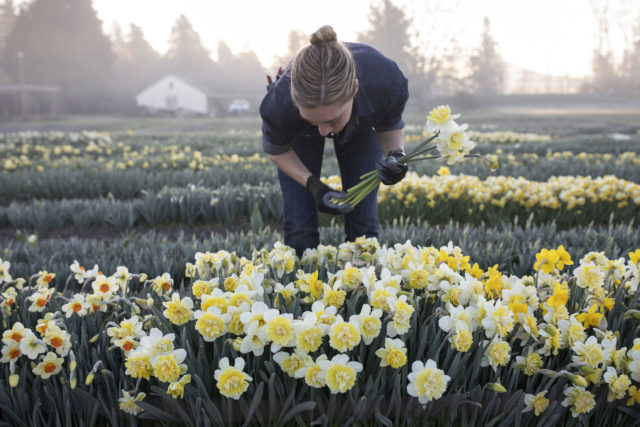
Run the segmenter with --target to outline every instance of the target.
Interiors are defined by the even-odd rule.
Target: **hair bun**
[[[316,45],[316,46],[324,44],[330,45],[338,42],[337,37],[335,32],[332,27],[328,25],[324,25],[312,34],[310,40],[311,45]]]

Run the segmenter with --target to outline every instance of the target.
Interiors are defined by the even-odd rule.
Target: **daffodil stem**
[[[441,156],[439,155],[434,155],[436,156],[431,156],[415,157],[408,160],[405,160],[404,163],[410,163],[425,160],[441,158]]]
[[[403,157],[399,159],[398,160],[406,158],[410,158],[416,155],[421,154],[423,153],[423,149],[427,144],[431,142],[436,138],[438,137],[439,133],[436,133],[430,137],[425,139],[422,141],[412,150]],[[428,149],[424,150],[424,152],[429,151],[435,148],[436,147],[429,147]]]
[[[374,179],[377,178],[373,175],[370,175],[370,176],[364,179],[360,182],[354,186],[348,189],[347,192],[349,194],[353,194],[351,193],[356,192],[361,188],[365,186],[369,183]]]
[[[379,183],[379,179],[376,175],[374,180],[373,180],[357,194],[355,198],[350,202],[349,202],[351,206],[355,206],[367,196],[374,190],[378,187]]]
[[[378,172],[377,171],[376,169],[375,169],[371,171],[367,173],[366,173],[360,177],[360,179],[364,179]]]

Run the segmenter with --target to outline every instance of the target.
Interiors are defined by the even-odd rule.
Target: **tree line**
[[[109,37],[105,33],[90,0],[33,0],[23,3],[17,12],[13,0],[5,0],[0,6],[0,64],[13,82],[19,82],[21,69],[25,82],[61,87],[66,110],[71,112],[122,111],[135,108],[135,94],[167,73],[176,74],[213,92],[261,95],[264,91],[266,69],[253,51],[234,53],[222,39],[216,47],[217,60],[213,60],[210,51],[185,15],[178,16],[171,30],[167,52],[163,55],[156,52],[146,39],[141,28],[132,22],[126,32],[116,25]],[[370,44],[395,60],[409,79],[413,102],[426,105],[433,96],[460,94],[482,100],[503,92],[507,65],[501,56],[499,45],[493,37],[489,18],[485,17],[476,47],[470,51],[457,43],[460,21],[457,16],[471,0],[423,0],[419,14],[388,0],[373,0],[368,13],[369,27],[357,35],[357,41]],[[612,20],[609,3],[623,0],[592,0],[592,8],[598,24],[599,40],[594,50],[591,77],[581,82],[581,90],[599,93],[630,94],[640,98],[640,15],[629,12],[624,57],[617,63],[607,42]],[[308,43],[309,35],[292,28],[288,38],[287,51],[266,67],[272,72],[280,65],[285,66],[299,49]],[[417,16],[428,16],[427,20],[418,22]],[[521,86],[526,90],[527,81],[523,76]]]

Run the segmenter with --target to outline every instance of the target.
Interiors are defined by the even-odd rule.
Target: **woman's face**
[[[301,117],[313,125],[318,127],[319,135],[326,136],[331,133],[337,134],[344,129],[350,118],[353,106],[353,96],[346,103],[334,103],[311,108],[299,107]],[[358,85],[356,80],[356,93]]]

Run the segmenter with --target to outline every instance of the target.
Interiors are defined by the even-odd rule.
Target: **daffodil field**
[[[475,150],[501,166],[493,172],[477,157],[452,165],[437,161],[411,163],[409,175],[397,185],[379,188],[380,237],[345,242],[340,221],[323,215],[320,246],[299,256],[282,242],[279,227],[283,213],[275,167],[260,152],[260,135],[241,133],[199,133],[175,135],[38,132],[0,134],[0,304],[2,340],[0,364],[0,425],[502,425],[635,425],[640,416],[640,134],[636,128],[630,140],[608,140],[606,135],[575,132],[474,131]],[[328,143],[323,176],[333,187],[340,187],[337,164]],[[406,132],[407,148],[424,137],[419,129]]]

